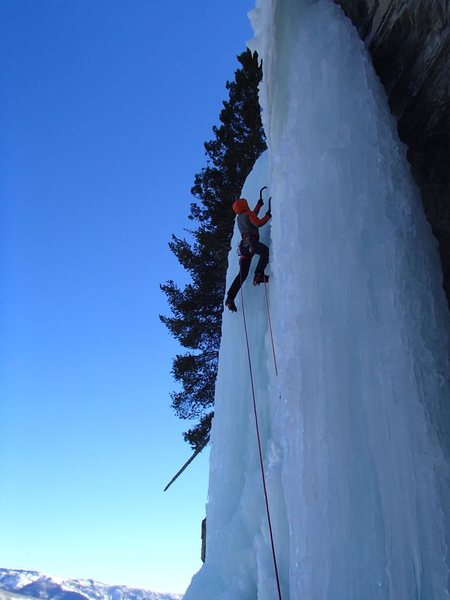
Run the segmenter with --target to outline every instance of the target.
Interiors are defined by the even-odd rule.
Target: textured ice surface
[[[273,198],[273,221],[262,230],[271,249],[269,294],[279,372],[275,377],[262,287],[253,288],[250,278],[243,288],[278,565],[284,600],[449,599],[449,374],[449,322],[436,245],[425,217],[383,90],[372,69],[366,50],[349,21],[332,1],[259,1],[251,16],[256,38],[251,43],[263,60],[264,78],[260,93],[269,148],[246,181],[242,195],[254,203],[261,186],[268,185]],[[260,474],[242,317],[242,297],[237,296],[238,314],[224,313],[211,454],[206,562],[189,587],[184,600],[271,600],[277,597]],[[236,234],[229,260],[228,285],[237,272]]]

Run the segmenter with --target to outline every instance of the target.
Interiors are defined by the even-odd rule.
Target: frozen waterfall
[[[268,330],[263,286],[253,288],[250,276],[243,288],[270,505],[283,600],[449,600],[450,495],[449,490],[450,385],[449,380],[449,314],[442,288],[437,246],[425,217],[382,87],[374,73],[366,51],[351,23],[331,0],[259,0],[251,16],[255,36],[250,44],[263,60],[264,78],[260,92],[269,149],[254,166],[241,194],[254,204],[263,185],[268,185],[273,199],[273,220],[260,231],[271,249],[268,290],[279,373],[275,374]],[[207,522],[207,559],[186,593],[185,600],[274,600],[277,596],[260,473],[242,317],[242,297],[237,296],[238,314],[224,313],[212,441]],[[238,272],[237,233],[229,259],[228,285]]]

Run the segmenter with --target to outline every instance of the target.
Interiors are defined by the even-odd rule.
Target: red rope
[[[280,581],[276,557],[274,540],[270,513],[267,489],[264,468],[260,434],[257,409],[252,365],[250,351],[247,327],[244,303],[244,297],[242,287],[242,272],[241,274],[241,295],[242,309],[248,361],[249,366],[254,414],[258,446],[261,473],[265,502],[271,546],[278,596],[279,600],[282,600]]]
[[[274,343],[274,339],[273,335],[271,317],[269,307],[267,288],[267,284],[268,283],[264,282],[265,297],[269,328],[271,340],[271,342],[273,357],[275,372],[276,376],[278,376],[278,370],[275,350]]]

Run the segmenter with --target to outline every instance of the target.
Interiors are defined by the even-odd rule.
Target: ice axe
[[[261,188],[259,194],[259,201],[262,202],[263,202],[263,199],[262,194],[265,189],[267,189],[267,186],[265,186]]]
[[[265,189],[269,189],[265,186],[261,188],[259,194],[259,201],[263,203],[263,199],[262,194]],[[268,212],[271,212],[271,197],[270,195],[268,202]]]
[[[262,195],[262,194],[264,190],[267,190],[267,185],[266,185],[260,189],[259,192],[259,201],[263,203],[264,205],[264,201]],[[268,212],[272,213],[272,196],[270,196],[269,199],[269,208]]]

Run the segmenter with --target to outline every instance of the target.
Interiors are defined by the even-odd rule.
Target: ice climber
[[[253,283],[257,285],[268,282],[269,277],[264,272],[269,260],[269,248],[264,244],[259,241],[259,228],[266,224],[271,217],[271,213],[270,209],[266,212],[265,216],[261,219],[257,216],[264,203],[261,195],[253,211],[249,209],[248,203],[245,198],[241,198],[234,201],[232,207],[237,216],[237,222],[242,238],[239,244],[239,264],[240,270],[230,287],[226,295],[225,304],[232,312],[236,312],[237,308],[234,301],[237,294],[241,286],[246,279],[248,275],[252,258],[255,254],[259,254],[259,259],[255,269]]]

